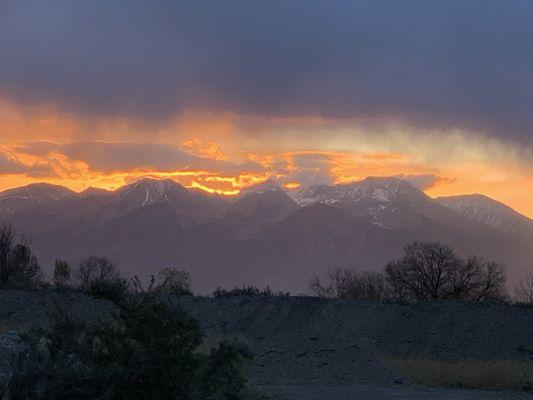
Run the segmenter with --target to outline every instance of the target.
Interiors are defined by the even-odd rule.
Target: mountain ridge
[[[431,198],[410,184],[395,178],[369,178],[352,184],[331,186],[323,185],[296,190],[286,190],[270,183],[243,192],[238,196],[224,197],[186,188],[172,180],[143,179],[113,191],[93,190],[77,194],[65,188],[44,186],[14,189],[8,193],[25,193],[29,190],[44,191],[39,201],[8,198],[0,192],[0,221],[12,223],[17,230],[33,239],[35,251],[44,265],[52,265],[55,258],[63,258],[73,263],[89,255],[108,256],[122,265],[125,274],[146,276],[170,265],[189,270],[199,291],[212,290],[215,286],[254,283],[291,291],[304,292],[311,276],[336,267],[355,267],[379,271],[388,260],[400,255],[404,244],[417,240],[434,240],[448,243],[463,255],[476,254],[508,265],[513,276],[518,274],[532,255],[527,246],[533,242],[533,236],[522,232],[506,233],[461,214]]]
[[[442,196],[435,198],[435,201],[473,220],[480,222],[507,233],[515,233],[521,229],[533,229],[533,220],[515,210],[503,203],[482,194],[473,194],[469,195]],[[529,228],[524,227],[529,224]]]
[[[315,202],[322,202],[328,204],[333,204],[347,199],[353,200],[354,194],[364,195],[366,190],[377,184],[381,186],[373,194],[374,200],[384,203],[390,202],[392,197],[403,193],[404,195],[408,193],[414,198],[425,198],[434,200],[441,204],[451,204],[454,200],[467,199],[481,199],[504,208],[516,216],[529,222],[533,222],[532,218],[527,217],[506,204],[479,193],[447,196],[430,197],[407,181],[396,177],[375,177],[371,176],[359,181],[333,185],[312,185],[297,189],[284,189],[272,180],[267,180],[245,188],[236,196],[226,196],[213,194],[188,188],[169,178],[162,179],[148,178],[142,178],[134,182],[112,190],[94,187],[89,187],[79,192],[74,191],[65,186],[41,182],[7,189],[0,192],[0,202],[8,197],[24,197],[23,193],[30,193],[36,189],[42,192],[54,191],[60,195],[49,196],[52,201],[68,196],[104,195],[129,191],[139,186],[149,185],[156,187],[170,187],[179,188],[183,191],[198,193],[204,195],[217,198],[236,199],[252,193],[260,193],[272,191],[280,191],[285,193],[300,205],[305,205]],[[316,196],[317,192],[329,190],[337,192],[337,198],[328,199],[323,197],[312,199],[304,196],[312,194]],[[453,206],[444,205],[449,209]]]

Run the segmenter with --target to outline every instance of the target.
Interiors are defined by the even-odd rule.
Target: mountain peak
[[[38,202],[45,201],[58,200],[69,195],[75,194],[74,192],[67,188],[62,186],[45,183],[35,183],[26,186],[10,189],[0,193],[0,200],[14,199],[33,200]]]
[[[524,225],[529,225],[528,229],[532,229],[533,221],[504,204],[487,196],[480,194],[473,194],[469,195],[460,195],[444,197],[439,197],[435,199],[440,204],[470,219],[490,226],[495,229],[508,233],[514,233],[524,228]]]
[[[78,194],[79,197],[86,197],[104,195],[110,194],[113,192],[105,189],[93,187],[91,186],[80,192]]]
[[[240,196],[244,196],[253,193],[260,193],[272,191],[280,191],[282,190],[272,179],[268,179],[264,181],[254,185],[248,187],[244,189],[240,192]]]
[[[170,197],[180,196],[181,195],[190,196],[190,193],[183,186],[171,179],[162,179],[144,178],[131,184],[118,189],[117,193],[129,202],[138,206],[145,206],[168,201]]]
[[[164,185],[169,186],[176,186],[181,187],[181,185],[175,181],[169,178],[159,179],[147,177],[146,178],[142,178],[130,184],[125,186],[125,188],[137,186],[160,186]]]
[[[169,178],[161,179],[147,178],[143,178],[128,185],[122,187],[117,191],[123,191],[127,192],[136,189],[153,189],[163,191],[174,189],[186,190],[182,185],[173,180]]]
[[[300,204],[304,205],[315,202],[319,202],[327,204],[344,203],[374,202],[384,204],[399,200],[407,200],[412,203],[418,200],[428,198],[425,194],[407,182],[397,178],[391,177],[368,177],[360,181],[344,184],[340,184],[332,186],[326,185],[316,185],[308,187],[294,193],[295,200]]]
[[[370,195],[375,201],[382,202],[388,202],[407,197],[412,200],[416,198],[426,197],[421,191],[413,186],[409,182],[393,177],[368,177],[357,183],[357,187],[367,195]]]

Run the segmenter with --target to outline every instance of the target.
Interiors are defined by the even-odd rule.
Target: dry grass
[[[495,390],[533,391],[533,361],[499,360],[490,361],[468,360],[447,361],[439,360],[415,359],[383,359],[382,361],[390,368],[405,377],[423,385],[434,387],[465,388]]]

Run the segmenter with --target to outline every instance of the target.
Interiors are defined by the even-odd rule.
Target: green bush
[[[20,237],[10,225],[5,224],[0,226],[0,288],[35,289],[42,285],[40,271],[40,267],[37,258],[32,252],[30,248],[25,242],[24,238]]]
[[[92,282],[85,292],[89,295],[94,297],[108,300],[118,304],[122,302],[128,295],[128,285],[127,281],[121,278],[114,278],[109,280],[96,280]]]
[[[60,314],[49,331],[33,331],[27,338],[33,349],[33,358],[19,370],[11,387],[11,398],[33,400],[51,399],[62,400],[73,399],[146,400],[150,399],[167,400],[196,400],[219,399],[236,400],[252,398],[243,369],[251,354],[242,344],[225,342],[207,354],[197,351],[203,339],[199,325],[180,306],[155,295],[142,294],[129,296],[120,306],[120,317],[116,320],[89,326]]]

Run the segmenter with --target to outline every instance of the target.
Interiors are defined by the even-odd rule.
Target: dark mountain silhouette
[[[203,293],[219,285],[226,286],[253,283],[296,292],[306,291],[310,276],[335,267],[355,267],[363,269],[380,270],[388,260],[399,255],[404,244],[417,240],[438,240],[448,243],[464,255],[477,254],[506,264],[512,282],[526,266],[532,255],[531,246],[533,234],[510,234],[491,223],[492,219],[464,212],[463,208],[454,208],[444,199],[434,200],[406,182],[393,178],[369,178],[349,185],[315,186],[295,191],[284,191],[270,181],[248,189],[236,197],[228,198],[188,189],[171,180],[145,179],[112,192],[92,189],[78,194],[61,187],[39,184],[0,193],[0,217],[32,239],[33,247],[45,267],[51,265],[56,256],[75,263],[85,256],[102,255],[110,257],[122,266],[123,274],[146,276],[168,266],[184,268],[191,273],[195,289]]]

